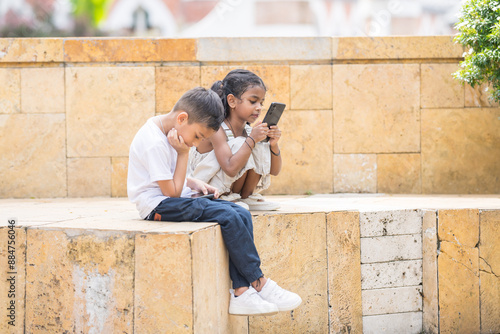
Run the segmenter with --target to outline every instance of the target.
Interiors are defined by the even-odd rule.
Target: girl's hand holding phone
[[[272,125],[274,126],[271,126],[268,132],[267,136],[270,137],[269,144],[270,142],[271,147],[274,147],[278,142],[281,136],[281,132],[278,126],[276,125]]]
[[[262,121],[257,121],[252,130],[250,135],[254,140],[255,142],[259,142],[267,138],[269,130],[269,129],[266,123],[262,123]]]

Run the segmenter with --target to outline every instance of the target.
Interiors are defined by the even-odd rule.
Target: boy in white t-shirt
[[[178,222],[184,221],[195,222],[215,222],[219,223],[224,241],[229,253],[229,268],[234,290],[231,290],[229,313],[236,315],[267,315],[294,309],[300,305],[302,301],[298,295],[283,289],[270,279],[265,278],[260,268],[260,259],[253,240],[253,223],[249,211],[234,203],[217,199],[218,193],[215,188],[199,180],[186,177],[186,172],[190,147],[196,146],[203,140],[213,135],[219,128],[224,119],[224,111],[220,97],[213,91],[198,87],[187,92],[179,100],[170,113],[150,118],[135,136],[130,148],[127,186],[129,199],[135,204],[142,219]],[[215,199],[199,198],[190,198],[193,192],[214,195]]]

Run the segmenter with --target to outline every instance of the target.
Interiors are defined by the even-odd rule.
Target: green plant
[[[492,87],[491,98],[500,103],[500,1],[496,0],[468,0],[463,3],[458,22],[455,27],[459,32],[454,40],[469,49],[464,54],[464,60],[460,63],[462,68],[454,73],[454,77],[474,87],[483,83],[489,83]]]
[[[71,0],[74,9],[74,13],[76,17],[83,17],[88,20],[89,20],[93,27],[97,27],[100,22],[106,17],[108,8],[110,3],[110,0]]]

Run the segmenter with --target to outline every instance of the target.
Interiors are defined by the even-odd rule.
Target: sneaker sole
[[[239,316],[269,316],[274,315],[279,313],[279,311],[271,311],[273,312],[265,313],[244,313],[246,312],[240,313],[233,313],[229,312],[230,315]]]
[[[299,300],[301,301],[297,301],[299,302],[291,306],[279,308],[281,307],[278,306],[279,311],[282,312],[291,311],[298,307],[302,302],[302,300]]]

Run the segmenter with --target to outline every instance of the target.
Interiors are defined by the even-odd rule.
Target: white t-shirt
[[[144,219],[157,207],[160,202],[168,197],[163,195],[157,181],[164,180],[172,180],[176,165],[177,159],[177,153],[168,141],[166,136],[153,121],[154,117],[151,117],[146,123],[137,133],[134,138],[130,147],[127,185],[127,189],[129,200],[136,205],[142,219]],[[187,187],[185,180],[181,197],[189,197],[191,193],[191,189]]]

